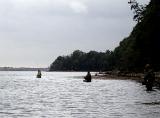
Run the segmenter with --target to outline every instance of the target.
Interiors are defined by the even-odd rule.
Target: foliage
[[[114,54],[118,60],[115,63],[115,65],[118,65],[117,68],[127,71],[143,71],[143,68],[146,63],[151,63],[149,64],[153,65],[154,69],[159,70],[160,68],[160,59],[159,55],[160,49],[160,10],[160,4],[159,0],[153,0],[146,6],[145,15],[142,16],[141,22],[138,22],[129,36],[122,41],[121,41],[119,46],[114,50]]]
[[[75,71],[86,71],[91,70],[93,71],[108,70],[112,68],[110,56],[111,56],[112,52],[108,50],[105,52],[101,52],[91,51],[87,53],[85,53],[79,50],[74,51],[70,56],[60,56],[52,63],[50,67],[50,71],[66,71],[70,70]]]
[[[135,0],[131,0],[127,3],[131,5],[131,10],[135,10],[133,11],[134,15],[133,19],[136,21],[141,22],[143,20],[146,13],[146,5],[141,5]]]
[[[143,71],[145,64],[150,63],[150,65],[152,65],[155,70],[160,70],[160,58],[159,54],[160,50],[160,0],[151,0],[149,4],[150,5],[144,6],[140,5],[134,0],[132,0],[128,3],[131,4],[131,9],[134,10],[134,20],[138,21],[138,22],[129,36],[120,42],[119,46],[115,48],[113,52],[111,51],[101,52],[91,51],[87,53],[77,50],[73,52],[70,56],[61,56],[56,59],[51,65],[50,67],[50,71],[59,70],[73,70],[80,71],[93,70],[97,71],[104,70],[111,70],[115,69],[123,71],[134,71],[138,72]]]

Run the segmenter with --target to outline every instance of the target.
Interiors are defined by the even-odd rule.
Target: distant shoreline
[[[48,71],[48,68],[37,68],[23,67],[16,67],[18,68],[12,67],[0,67],[0,71],[35,71],[39,70],[44,71]]]

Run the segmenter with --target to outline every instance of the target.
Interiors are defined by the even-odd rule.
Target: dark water
[[[135,81],[125,80],[94,80],[90,83],[86,83],[82,81],[82,76],[87,73],[68,73],[70,72],[62,73],[42,73],[43,77],[40,79],[35,78],[37,72],[0,72],[0,118],[160,118],[160,91],[155,88],[154,87],[154,91],[148,92],[147,93],[146,88],[139,83]]]

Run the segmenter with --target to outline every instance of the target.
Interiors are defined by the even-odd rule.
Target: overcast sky
[[[104,51],[108,49],[113,50],[119,43],[123,38],[128,36],[132,29],[135,24],[132,19],[133,15],[127,2],[130,0],[0,0],[0,66],[27,67],[47,67],[55,60],[57,56],[62,55],[66,55],[71,54],[74,50],[78,49],[87,52],[91,50]],[[146,3],[150,0],[137,0],[142,3]]]

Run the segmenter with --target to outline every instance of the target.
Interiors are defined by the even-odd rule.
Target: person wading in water
[[[41,78],[42,75],[40,70],[38,70],[37,77],[37,78]]]
[[[91,76],[90,71],[88,71],[87,75],[83,78],[85,79],[84,82],[91,82],[92,77]]]
[[[155,80],[155,75],[152,68],[151,68],[150,64],[146,64],[144,71],[144,82],[141,84],[146,85],[147,90],[150,90],[148,91],[152,90],[153,85]]]

